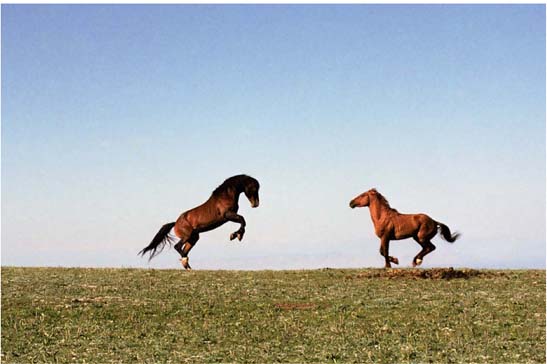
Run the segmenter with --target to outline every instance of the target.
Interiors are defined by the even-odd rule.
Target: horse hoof
[[[243,235],[239,233],[233,233],[230,235],[230,239],[231,241],[237,238],[240,242],[242,239]]]
[[[421,265],[423,260],[418,258],[418,260],[417,258],[413,264],[414,267]]]
[[[393,263],[398,265],[399,263],[399,262],[398,258],[393,257],[395,258],[392,259],[392,263]]]
[[[185,268],[187,270],[191,270],[191,268],[188,262],[189,259],[187,257],[185,258],[181,258],[180,261],[184,269]]]

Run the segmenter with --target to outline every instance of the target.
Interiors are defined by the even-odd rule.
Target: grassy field
[[[545,363],[545,270],[504,271],[440,270],[386,270],[372,269],[289,271],[194,271],[189,273],[179,270],[24,268],[2,267],[1,359],[3,363],[56,362],[102,363],[133,362],[375,362],[432,362]]]

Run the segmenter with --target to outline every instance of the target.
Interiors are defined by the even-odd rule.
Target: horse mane
[[[212,195],[214,196],[218,196],[222,194],[231,188],[236,188],[240,186],[245,182],[253,178],[249,176],[244,174],[233,176],[227,179],[213,191]]]
[[[374,188],[373,188],[369,191],[371,192],[375,195],[382,206],[383,207],[389,211],[392,211],[398,213],[398,211],[390,206],[390,205],[387,199],[379,192]]]

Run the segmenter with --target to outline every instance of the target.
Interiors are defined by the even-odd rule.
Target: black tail
[[[162,251],[164,246],[167,242],[171,243],[171,240],[168,234],[175,224],[175,222],[174,222],[163,225],[153,239],[150,244],[138,253],[143,256],[148,252],[150,252],[149,260],[150,260]]]
[[[456,241],[459,238],[460,234],[458,233],[451,234],[450,229],[445,225],[441,223],[437,222],[441,230],[441,236],[448,242],[452,243]]]

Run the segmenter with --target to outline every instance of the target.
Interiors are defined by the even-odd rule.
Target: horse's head
[[[365,192],[359,195],[350,201],[349,205],[351,208],[360,207],[364,207],[369,206],[371,197],[376,192],[375,188]]]
[[[243,191],[250,202],[252,207],[255,208],[259,206],[259,190],[260,186],[258,181],[252,177],[248,177],[248,178],[244,186],[244,190]]]

